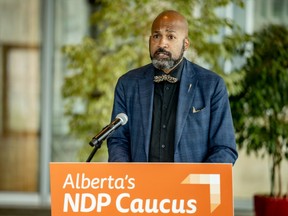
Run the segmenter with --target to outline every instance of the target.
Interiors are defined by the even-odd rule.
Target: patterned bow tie
[[[165,74],[164,75],[158,76],[154,76],[154,82],[158,83],[163,81],[167,81],[171,83],[175,83],[179,80],[178,79],[169,75]]]

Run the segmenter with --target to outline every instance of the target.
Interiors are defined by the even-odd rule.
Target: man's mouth
[[[157,53],[156,55],[160,57],[168,57],[170,56],[166,53]]]
[[[162,58],[165,57],[163,58],[170,57],[170,53],[168,52],[158,52],[160,51],[156,52],[154,55]]]

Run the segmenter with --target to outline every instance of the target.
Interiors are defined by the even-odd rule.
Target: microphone
[[[113,121],[108,125],[102,129],[102,131],[92,138],[92,139],[89,143],[89,145],[93,147],[94,146],[100,143],[104,140],[113,132],[119,127],[122,125],[124,125],[127,123],[128,119],[127,115],[123,113],[119,113]]]

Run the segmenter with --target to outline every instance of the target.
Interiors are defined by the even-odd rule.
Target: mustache
[[[170,52],[165,50],[166,49],[160,48],[156,50],[154,54],[154,56],[161,53],[169,56],[170,57],[171,57],[171,53]]]

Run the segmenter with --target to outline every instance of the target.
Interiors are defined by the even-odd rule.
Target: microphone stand
[[[121,125],[124,125],[121,123],[126,122],[124,123],[125,125],[128,120],[127,116],[125,114],[121,113],[122,114],[117,114],[121,116],[119,116],[117,121],[116,122],[117,116],[116,118],[112,123],[103,128],[101,132],[94,137],[92,139],[89,143],[89,145],[93,147],[94,145],[94,148],[87,159],[86,162],[90,162],[97,151],[101,146],[103,142],[109,135],[110,132],[110,135],[113,131],[114,128],[114,130]],[[107,130],[104,129],[108,128],[107,129]]]
[[[90,140],[89,145],[93,147],[94,146],[93,150],[92,151],[86,161],[87,162],[91,162],[92,159],[97,151],[101,146],[103,142],[103,140],[99,141],[100,140],[96,140],[96,143],[94,143],[95,139],[94,138],[96,137],[93,137],[91,141]],[[106,128],[108,127],[108,125],[102,129],[102,131]]]
[[[91,162],[92,159],[97,151],[101,146],[103,141],[99,141],[101,142],[98,142],[95,144],[93,149],[86,161],[87,162]]]

